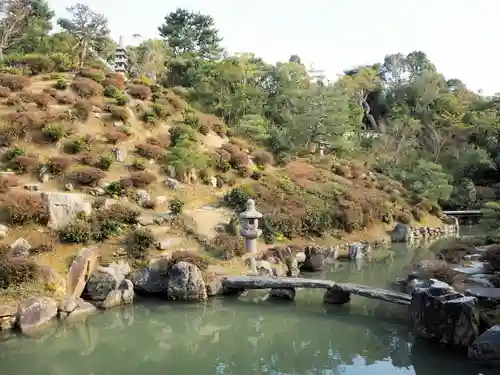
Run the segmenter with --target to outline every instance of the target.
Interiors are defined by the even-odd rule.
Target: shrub
[[[200,126],[198,130],[202,135],[208,135],[210,133],[210,129],[207,125],[204,124],[200,125]]]
[[[167,107],[156,103],[153,103],[150,107],[150,108],[156,116],[157,117],[160,119],[167,119],[171,114],[171,113]]]
[[[69,84],[65,79],[61,78],[62,79],[58,79],[56,83],[54,83],[53,87],[58,90],[64,90],[68,88]]]
[[[12,96],[8,98],[7,99],[4,103],[6,103],[4,104],[11,107],[18,106],[19,106],[23,104],[23,102],[19,96]]]
[[[125,86],[124,77],[120,73],[121,78],[110,77],[108,74],[103,82],[103,86],[106,88],[113,88],[118,92],[120,92],[124,90]]]
[[[96,186],[105,175],[105,173],[100,169],[92,167],[86,167],[73,172],[69,176],[70,181],[80,185],[87,186]]]
[[[121,196],[125,194],[128,187],[128,185],[126,185],[120,181],[112,181],[112,182],[108,184],[105,188],[105,192],[109,195],[114,196]]]
[[[31,83],[30,79],[27,77],[8,74],[0,74],[0,85],[8,88],[12,91],[20,91],[28,87]]]
[[[75,103],[75,99],[71,96],[62,94],[63,95],[57,95],[56,98],[57,102],[60,104],[64,105],[69,104],[73,104]]]
[[[36,94],[32,95],[32,102],[35,103],[38,108],[42,109],[46,109],[51,105],[55,104],[57,102],[56,101],[53,96],[50,95],[46,93],[38,93],[40,94]]]
[[[140,212],[132,208],[122,205],[118,204],[114,204],[105,210],[97,212],[97,219],[100,220],[106,217],[111,217],[115,219],[121,223],[130,225],[137,224],[139,216],[140,216]]]
[[[31,53],[32,54],[14,55],[9,55],[5,57],[6,64],[24,68],[30,71],[34,75],[46,73],[53,72],[55,68],[55,63],[49,56],[45,54]]]
[[[133,257],[138,258],[143,258],[146,252],[151,249],[156,242],[156,239],[153,233],[148,229],[144,229],[140,228],[132,232],[128,238],[128,248],[129,252]]]
[[[77,78],[71,83],[71,87],[75,92],[78,95],[83,98],[90,98],[94,96],[101,96],[103,93],[103,86],[98,83],[90,79],[86,78]]]
[[[76,74],[76,76],[81,77],[92,80],[98,83],[99,83],[103,82],[105,78],[105,73],[98,69],[88,68],[84,68],[79,70]]]
[[[68,72],[72,70],[73,68],[73,62],[71,57],[69,54],[65,53],[56,52],[49,55],[50,59],[53,61],[54,65],[54,70],[60,72]],[[59,74],[50,74],[51,79],[59,79],[56,77],[60,77],[60,75]]]
[[[50,87],[46,87],[41,91],[46,94],[52,96],[54,98],[58,95],[58,91],[55,89]]]
[[[236,151],[231,154],[231,156],[230,163],[233,168],[238,169],[248,166],[250,162],[248,155],[241,151]]]
[[[397,211],[394,216],[396,220],[396,221],[400,222],[404,224],[411,224],[412,220],[412,215],[407,212],[401,211]]]
[[[9,191],[12,187],[16,187],[19,186],[20,182],[18,177],[12,174],[3,174],[1,175],[0,176],[0,193],[5,193]]]
[[[25,132],[28,130],[37,130],[42,129],[45,125],[47,121],[47,117],[40,112],[22,111],[20,112],[9,113],[6,117],[8,123],[16,126],[21,132]]]
[[[208,247],[208,251],[215,256],[220,257],[227,260],[244,255],[246,252],[245,246],[245,242],[241,236],[236,236],[225,233],[217,235],[214,239],[209,242]]]
[[[8,87],[0,86],[0,97],[3,98],[9,97],[11,95],[11,91]]]
[[[417,207],[413,207],[415,208],[412,208],[411,212],[415,220],[420,222],[420,221],[424,219],[425,216],[425,212],[420,209],[417,208]]]
[[[92,233],[90,225],[84,221],[76,221],[65,226],[59,230],[59,237],[62,242],[81,244],[86,243],[91,239]]]
[[[197,115],[193,112],[189,110],[185,110],[183,115],[184,119],[184,123],[193,129],[197,131],[200,127],[201,126],[200,121]]]
[[[110,105],[105,109],[111,113],[111,117],[113,120],[127,122],[130,120],[130,116],[129,112],[127,108],[123,108],[115,105]]]
[[[148,159],[153,159],[158,160],[162,159],[165,155],[165,151],[162,147],[146,143],[143,143],[136,145],[136,152],[141,156]]]
[[[54,238],[51,234],[46,234],[48,235],[43,235],[37,242],[30,251],[30,252],[38,254],[43,253],[53,252],[54,250],[55,242],[56,242]]]
[[[115,161],[115,159],[114,154],[110,154],[112,153],[105,155],[101,156],[96,166],[100,169],[106,171],[108,171],[111,167]]]
[[[169,133],[163,133],[157,135],[153,138],[148,138],[147,141],[149,144],[161,147],[162,148],[167,149],[171,144],[171,137]]]
[[[23,225],[30,222],[35,223],[45,224],[48,218],[48,214],[39,196],[34,194],[15,192],[10,192],[3,197],[2,208],[7,218],[11,223]]]
[[[130,175],[127,179],[129,180],[131,185],[136,188],[143,188],[148,186],[154,182],[156,181],[156,176],[153,174],[149,172],[145,171],[136,171],[138,172],[134,172],[130,173]]]
[[[65,173],[71,165],[72,163],[72,159],[67,157],[61,156],[57,156],[51,158],[48,163],[49,172],[54,175],[61,175]]]
[[[94,219],[92,223],[92,238],[97,241],[102,241],[116,236],[120,234],[123,228],[123,224],[118,221],[115,217],[111,216],[101,216],[101,217]]]
[[[120,90],[113,86],[105,86],[103,93],[103,94],[105,97],[114,98],[119,95],[121,95],[121,94]]]
[[[38,162],[38,158],[34,156],[16,156],[9,163],[11,168],[17,172],[21,174],[24,174],[34,172],[37,168],[39,163]]]
[[[116,104],[116,105],[120,106],[124,106],[128,103],[129,99],[128,98],[125,94],[121,93],[120,94],[115,96]]]
[[[31,261],[23,262],[19,262],[13,261],[6,259],[0,259],[0,290],[9,288],[14,287],[19,287],[24,284],[34,282],[37,278],[39,274],[39,269],[36,263]]]
[[[140,158],[136,158],[133,162],[131,166],[134,169],[140,171],[144,171],[146,168],[146,160]]]
[[[89,117],[92,112],[93,108],[93,104],[91,102],[87,101],[79,101],[75,103],[73,107],[75,116],[82,121],[86,121]]]
[[[482,260],[488,262],[491,267],[492,267],[494,271],[500,271],[500,246],[499,244],[495,244],[490,247],[484,254],[482,258]]]
[[[182,212],[183,207],[185,203],[179,199],[173,199],[169,201],[169,208],[172,214],[177,216],[178,215]]]
[[[44,136],[44,138],[48,140],[49,142],[56,143],[67,135],[66,129],[61,125],[52,124],[54,125],[49,125],[45,126],[42,132]]]
[[[86,140],[82,137],[78,137],[68,142],[65,146],[65,151],[71,154],[77,154],[83,151],[87,148],[88,144]]]
[[[23,156],[25,155],[25,151],[24,149],[17,146],[14,146],[8,150],[5,154],[4,156],[5,160],[9,161],[18,156]]]
[[[206,257],[204,257],[191,250],[179,250],[172,253],[167,265],[167,269],[171,268],[171,267],[180,262],[186,262],[192,264],[196,266],[203,271],[207,270],[210,264]]]
[[[267,165],[272,164],[274,163],[274,159],[272,154],[264,150],[256,150],[252,155],[252,157],[254,161],[257,165],[261,167],[265,167]]]
[[[127,87],[127,93],[134,98],[142,100],[146,100],[150,97],[151,93],[151,89],[148,87],[144,85],[140,84],[133,84]]]
[[[103,135],[104,136],[108,143],[115,144],[122,142],[128,139],[128,135],[125,133],[121,131],[111,131]]]
[[[175,145],[183,140],[186,140],[194,142],[197,140],[195,131],[191,128],[185,125],[178,125],[180,126],[176,126],[169,129],[169,133],[171,138],[171,142],[172,146],[176,146]]]

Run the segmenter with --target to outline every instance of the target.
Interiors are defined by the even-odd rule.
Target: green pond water
[[[16,337],[0,343],[0,375],[154,375],[158,374],[187,375],[245,375],[258,374],[291,375],[335,374],[378,375],[408,374],[435,375],[495,374],[494,370],[477,368],[460,355],[449,353],[413,338],[407,324],[407,308],[355,296],[348,305],[327,307],[322,304],[323,291],[315,290],[298,290],[296,302],[288,303],[274,303],[263,301],[264,291],[254,292],[238,299],[220,298],[211,300],[206,304],[184,304],[139,299],[134,306],[114,309],[91,316],[83,322],[51,326],[31,337]],[[370,262],[350,263],[344,262],[329,266],[323,273],[313,276],[344,282],[352,282],[389,288],[396,278],[403,276],[407,265],[425,256],[426,250],[394,246],[392,256]]]

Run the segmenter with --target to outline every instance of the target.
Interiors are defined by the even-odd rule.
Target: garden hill
[[[100,248],[103,262],[128,256],[136,265],[143,264],[153,257],[183,249],[190,249],[181,253],[195,260],[204,269],[225,267],[229,273],[242,271],[243,240],[236,235],[234,225],[228,225],[249,196],[256,200],[258,209],[263,213],[263,239],[268,246],[290,243],[331,243],[347,237],[356,239],[381,236],[398,221],[414,225],[439,224],[442,213],[438,206],[407,191],[400,183],[370,170],[368,162],[342,159],[303,152],[302,156],[276,160],[274,155],[250,139],[234,136],[222,120],[211,114],[203,113],[191,106],[183,89],[162,87],[144,77],[125,82],[121,75],[94,68],[84,68],[75,73],[51,73],[24,75],[19,66],[35,63],[27,57],[25,62],[0,74],[2,167],[0,179],[2,221],[9,227],[2,241],[1,288],[5,298],[17,298],[39,292],[54,294],[61,292],[64,276],[78,249],[93,243]],[[56,229],[47,227],[48,213],[40,197],[40,192],[84,193],[93,204],[95,212]],[[31,247],[27,262],[13,262],[10,244],[23,237]],[[52,275],[51,282],[36,283],[40,266]]]

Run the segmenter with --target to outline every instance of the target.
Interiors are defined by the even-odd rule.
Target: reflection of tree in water
[[[259,303],[214,299],[207,306],[155,303],[122,309],[114,309],[89,318],[87,322],[58,328],[37,341],[24,339],[1,344],[0,353],[1,373],[98,375],[149,375],[153,374],[238,375],[265,374],[296,375],[356,373],[361,363],[378,366],[383,362],[384,368],[365,368],[363,373],[387,372],[391,367],[408,368],[413,365],[416,375],[434,375],[438,368],[440,375],[471,375],[479,373],[455,357],[449,358],[429,346],[416,345],[412,348],[406,325],[407,314],[405,308],[354,296],[350,304],[343,306],[321,306],[322,291],[299,290],[297,302],[289,304]],[[361,265],[361,271],[357,271],[354,264],[340,263],[336,270],[323,276],[342,282],[351,282],[381,286],[401,275],[402,269],[417,256],[410,249],[391,258]],[[249,301],[259,299],[249,295]]]
[[[339,374],[362,358],[367,365],[382,361],[390,361],[397,367],[411,366],[408,348],[409,339],[403,327],[393,324],[389,318],[371,318],[370,314],[378,316],[376,307],[365,316],[362,309],[348,307],[335,309],[327,313],[288,306],[269,304],[258,304],[215,300],[207,307],[191,305],[161,305],[109,311],[102,315],[90,318],[88,322],[71,327],[62,327],[50,337],[41,342],[18,340],[7,344],[0,353],[1,368],[8,373],[21,373],[21,369],[27,370],[23,358],[30,358],[29,367],[33,375],[38,373],[69,374],[127,375],[132,374],[181,373],[225,375],[280,373],[285,374]]]

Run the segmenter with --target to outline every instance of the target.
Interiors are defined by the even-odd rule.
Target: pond
[[[448,353],[412,338],[407,323],[407,311],[405,307],[354,296],[348,305],[324,307],[322,303],[323,292],[318,290],[299,290],[293,303],[275,303],[262,301],[263,291],[253,292],[238,299],[216,298],[203,305],[139,300],[133,307],[113,309],[90,317],[84,322],[50,327],[31,337],[19,337],[0,343],[0,375],[24,374],[37,375],[154,375],[159,374],[222,375],[245,375],[258,374],[291,375],[333,374],[380,375],[406,374],[435,375],[438,368],[440,375],[461,375],[492,374],[491,370],[479,369],[459,356]],[[343,282],[351,282],[388,288],[397,277],[403,276],[407,265],[425,257],[426,250],[394,245],[392,255],[376,261],[359,263],[344,262],[329,266],[322,274],[313,276]]]

